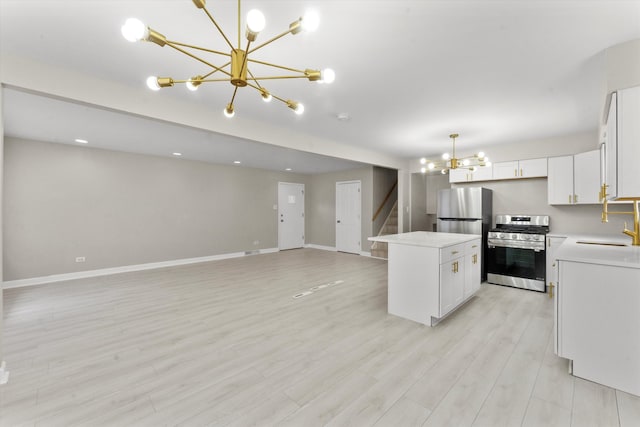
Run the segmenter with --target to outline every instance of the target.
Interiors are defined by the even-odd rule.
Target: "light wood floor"
[[[484,284],[478,296],[434,329],[386,314],[386,261],[312,249],[304,249],[151,271],[130,273],[4,291],[5,308],[4,349],[10,375],[9,384],[0,387],[0,425],[147,425],[420,426],[466,425],[481,426],[640,426],[640,398],[567,375],[567,362],[553,355],[551,301],[542,294]],[[313,294],[293,299],[294,294],[335,281],[343,282],[316,290]]]

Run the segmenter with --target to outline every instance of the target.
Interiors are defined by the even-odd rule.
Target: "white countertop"
[[[437,232],[416,231],[416,232],[405,233],[372,237],[367,240],[372,241],[384,242],[392,244],[401,244],[415,246],[419,246],[435,248],[442,248],[479,239],[482,237],[480,235]]]
[[[603,236],[570,236],[560,245],[555,254],[555,258],[564,261],[571,261],[595,264],[610,265],[640,269],[640,246],[631,246],[631,239],[627,238],[622,239],[617,236],[613,237]],[[626,246],[616,246],[606,245],[606,243],[624,244]],[[604,244],[586,244],[577,242],[602,243]]]

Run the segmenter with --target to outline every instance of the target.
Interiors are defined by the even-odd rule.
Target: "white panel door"
[[[304,246],[305,239],[304,232],[305,227],[304,212],[304,184],[279,182],[278,185],[278,245],[280,250],[299,248]]]
[[[361,185],[360,181],[351,181],[347,182],[336,182],[336,247],[337,251],[360,254],[361,250]]]

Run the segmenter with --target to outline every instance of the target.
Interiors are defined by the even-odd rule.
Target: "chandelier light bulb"
[[[146,81],[147,87],[153,91],[157,91],[161,88],[158,82],[158,78],[155,76],[149,76]]]
[[[224,111],[224,115],[228,118],[230,118],[234,117],[235,113],[235,112],[232,105],[230,104],[222,111]]]
[[[447,173],[447,169],[442,169],[441,172],[441,174],[445,175]]]
[[[124,38],[130,42],[134,42],[139,41],[145,38],[147,33],[147,28],[143,22],[135,18],[129,18],[121,28],[121,32]]]
[[[426,165],[427,159],[425,158],[421,158],[420,160],[420,164],[424,165],[425,163]]]
[[[308,11],[303,17],[301,22],[302,30],[310,32],[316,31],[319,26],[319,20],[320,22],[319,15],[314,11]]]
[[[470,164],[470,163],[469,159],[464,159],[462,163],[463,163],[464,166],[469,166]]]
[[[294,109],[294,112],[298,115],[300,115],[304,113],[305,108],[303,104],[298,102]]]
[[[186,84],[187,89],[188,89],[191,91],[195,91],[198,89],[199,85],[199,82],[197,85],[194,81],[194,79],[190,79]]]
[[[427,166],[429,170],[433,170],[435,168],[435,164],[431,162],[431,164],[430,162]]]
[[[493,165],[492,164],[490,161],[487,161],[485,164],[485,166],[489,167]]]
[[[422,174],[426,173],[427,169],[424,167],[423,166],[420,170]]]
[[[262,96],[262,100],[266,103],[267,103],[271,102],[272,98],[272,96],[268,91],[264,90],[263,89],[261,96]]]
[[[442,159],[445,160],[449,160],[450,156],[449,153],[445,153],[442,155]]]
[[[330,84],[334,82],[335,80],[335,71],[329,68],[325,68],[327,69],[322,70],[321,76],[321,80],[319,82]]]
[[[250,31],[257,34],[265,29],[266,23],[265,17],[261,11],[257,9],[253,9],[248,12],[247,17],[247,26]]]
[[[481,159],[483,159],[485,157],[485,153],[481,151],[482,152],[480,152],[476,155]]]

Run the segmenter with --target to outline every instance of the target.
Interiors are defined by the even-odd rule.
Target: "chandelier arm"
[[[251,80],[255,81],[262,80],[267,80],[288,79],[295,79],[306,78],[306,76],[292,76],[288,75],[290,76],[273,76],[255,77],[245,79],[247,80]]]
[[[211,53],[222,55],[229,57],[231,56],[231,54],[227,52],[218,51],[198,46],[188,44],[175,41],[171,41],[167,40],[166,43],[175,45],[194,49]]]
[[[263,47],[283,37],[292,32],[292,29],[288,29],[290,30],[285,31],[278,35],[277,35],[263,43],[255,47],[249,51],[247,51],[247,55],[262,48]]]
[[[238,86],[235,86],[234,90],[230,103],[230,105],[233,105],[235,98],[238,88]]]
[[[238,44],[237,43],[238,49],[239,49],[241,45],[241,0],[238,0],[237,13],[237,24],[238,24],[237,28],[237,32]]]
[[[221,69],[223,69],[231,64],[231,62],[227,62],[218,68],[216,68],[210,72],[206,74],[202,75],[203,79],[205,79],[215,73]],[[228,78],[227,80],[229,80]]]
[[[235,51],[236,50],[225,34],[215,20],[208,10],[206,6],[202,8],[211,21],[225,40],[231,49]]]
[[[287,104],[287,101],[284,99],[278,96],[271,93],[269,93],[272,97],[283,103]],[[249,86],[261,92],[261,86],[260,88],[258,83],[256,80],[257,86],[251,83],[247,82],[247,86]]]
[[[260,83],[255,77],[251,70],[247,69],[248,74],[251,76],[251,79],[246,79],[255,81],[256,85],[251,85],[253,84],[247,83],[247,84],[257,90],[262,91],[263,88]]]
[[[180,52],[209,66],[213,68],[217,71],[219,71],[229,76],[231,76],[232,75],[228,72],[219,67],[218,67],[199,57],[175,45],[171,42],[167,41],[167,45]]]
[[[289,67],[279,65],[263,61],[252,59],[249,58],[248,61],[251,62],[263,65],[269,66],[286,70],[302,74],[305,74],[303,77],[307,77],[306,75],[304,70],[301,70]]]

